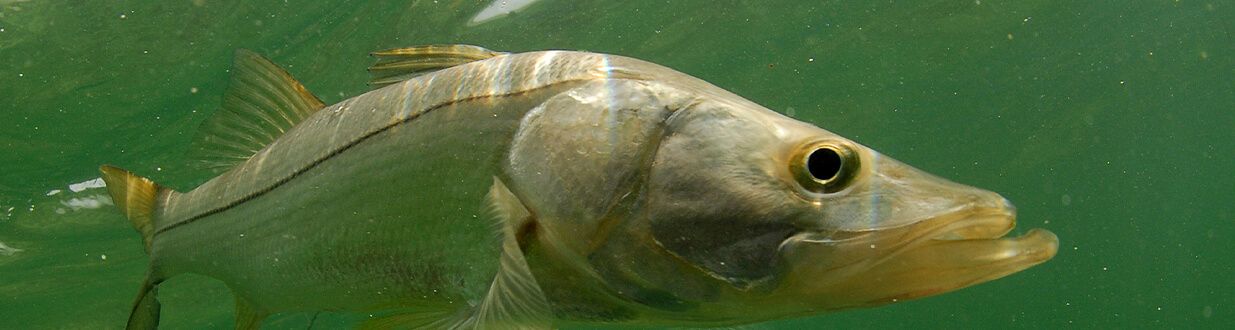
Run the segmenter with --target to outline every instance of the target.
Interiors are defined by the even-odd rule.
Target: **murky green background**
[[[938,297],[877,308],[769,324],[769,328],[999,328],[1219,328],[1235,323],[1235,33],[1235,3],[1220,1],[586,1],[546,0],[484,22],[470,22],[489,1],[78,1],[0,0],[0,328],[122,328],[147,263],[139,237],[96,188],[73,191],[68,185],[96,179],[98,164],[115,164],[187,191],[208,178],[183,166],[183,154],[195,129],[218,105],[234,48],[252,48],[286,67],[329,104],[364,91],[369,50],[428,43],[470,43],[500,50],[576,49],[621,54],[658,62],[704,79],[764,105],[845,135],[922,169],[962,182],[1001,192],[1020,207],[1020,228],[1044,227],[1058,234],[1062,242],[1058,256],[1048,263],[1004,279]],[[223,284],[201,277],[180,277],[163,285],[164,323],[168,328],[231,328],[231,298]],[[268,327],[305,327],[307,316],[293,315],[270,320]]]

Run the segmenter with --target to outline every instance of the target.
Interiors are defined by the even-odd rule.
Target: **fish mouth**
[[[903,286],[901,292],[870,300],[868,304],[879,304],[924,297],[955,290],[1000,278],[1042,263],[1052,258],[1058,250],[1058,237],[1048,230],[1033,228],[1018,236],[1006,236],[1014,229],[1016,221],[1015,209],[1009,208],[983,208],[951,213],[922,224],[915,239],[909,240],[884,257],[883,266],[870,269]]]
[[[1006,203],[998,207],[971,207],[922,220],[906,226],[858,232],[817,233],[791,239],[797,264],[812,259],[812,264],[795,268],[789,275],[792,289],[812,293],[813,298],[827,298],[827,304],[837,308],[866,307],[936,295],[1004,277],[1042,263],[1053,257],[1058,250],[1058,239],[1052,232],[1041,229],[1031,229],[1018,236],[1006,236],[1015,228],[1016,218],[1015,209]]]

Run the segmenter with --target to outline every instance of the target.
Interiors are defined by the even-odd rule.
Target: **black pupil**
[[[827,148],[821,148],[812,152],[807,159],[807,169],[814,178],[825,181],[833,178],[837,176],[841,169],[842,163],[840,155],[834,150]]]

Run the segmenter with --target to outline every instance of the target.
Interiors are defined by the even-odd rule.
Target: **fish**
[[[220,109],[205,120],[191,146],[193,162],[217,176],[184,193],[112,165],[99,167],[113,202],[141,234],[150,263],[126,325],[128,329],[157,329],[161,312],[157,290],[163,281],[181,274],[197,274],[222,281],[235,296],[236,329],[256,329],[273,313],[328,312],[361,314],[360,328],[536,329],[596,325],[667,326],[733,326],[880,305],[944,293],[1010,275],[1053,258],[1059,239],[1046,229],[1031,229],[1018,236],[1007,236],[1015,226],[1016,208],[1001,195],[928,174],[832,132],[785,116],[697,78],[647,61],[616,55],[560,50],[508,53],[467,45],[426,45],[375,51],[368,92],[328,106],[279,66],[252,51],[238,50]]]

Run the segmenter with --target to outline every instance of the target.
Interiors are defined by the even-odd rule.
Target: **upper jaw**
[[[1015,210],[1010,208],[979,208],[955,212],[941,217],[954,220],[946,221],[927,234],[931,239],[940,240],[963,240],[986,239],[998,239],[1012,230],[1015,226]]]

